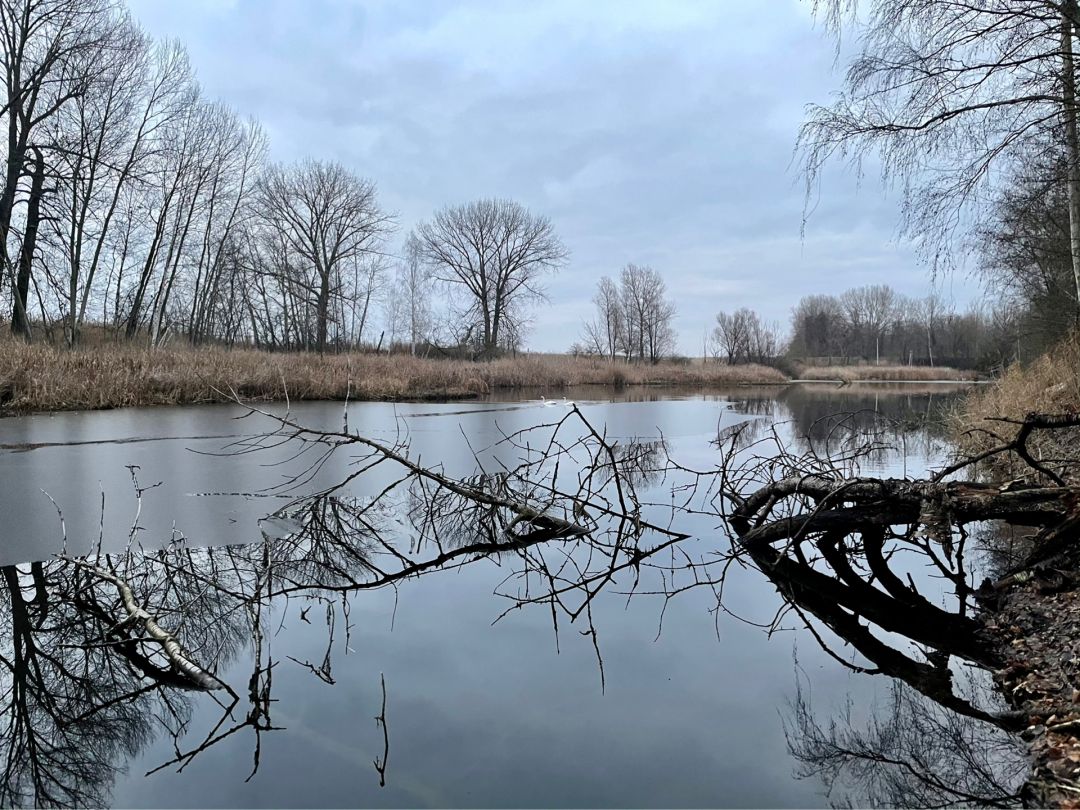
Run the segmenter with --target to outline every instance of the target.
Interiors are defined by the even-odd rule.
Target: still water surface
[[[888,708],[889,679],[852,673],[823,652],[796,620],[770,636],[752,623],[768,624],[782,604],[773,586],[758,571],[733,567],[724,590],[724,612],[709,588],[691,589],[666,604],[643,593],[628,601],[617,583],[598,594],[591,609],[604,668],[603,684],[592,637],[563,622],[557,641],[549,612],[535,605],[493,621],[510,605],[496,594],[513,569],[513,559],[484,560],[357,594],[276,603],[265,621],[261,655],[272,663],[271,730],[259,734],[259,768],[252,778],[255,732],[245,727],[193,758],[179,774],[175,766],[144,776],[176,755],[175,738],[185,751],[200,744],[223,714],[213,694],[175,690],[132,701],[140,717],[99,724],[96,756],[109,758],[118,772],[62,766],[57,781],[83,780],[84,794],[122,806],[816,806],[828,803],[820,779],[799,777],[785,734],[798,684],[821,718],[845,717],[859,724]],[[236,454],[237,442],[273,429],[270,420],[235,407],[212,406],[43,415],[0,421],[0,511],[5,529],[0,565],[46,560],[56,552],[123,551],[137,510],[135,545],[148,550],[182,542],[192,550],[230,546],[258,548],[282,499],[259,496],[307,469],[288,446],[254,455]],[[947,452],[938,421],[961,391],[947,388],[794,386],[713,393],[658,391],[620,395],[582,389],[571,394],[585,416],[611,439],[666,442],[668,455],[691,469],[707,469],[716,463],[716,433],[748,419],[759,436],[772,428],[789,444],[826,430],[830,413],[882,414],[897,420],[892,451],[873,455],[862,463],[867,475],[918,475]],[[387,444],[407,438],[412,457],[459,477],[508,461],[499,438],[563,415],[564,405],[542,405],[536,397],[452,403],[357,403],[347,406],[348,427]],[[253,667],[251,641],[196,649],[207,667],[243,694]],[[715,515],[684,516],[685,552],[698,557],[728,544]],[[33,778],[11,772],[32,767],[6,746],[20,731],[8,715],[5,728],[7,803],[34,797]],[[295,403],[291,416],[306,425],[340,429],[345,409],[339,403]],[[336,455],[291,493],[316,491],[356,470],[348,454]],[[354,484],[352,495],[373,496],[386,481],[373,474]],[[161,621],[185,636],[184,602]],[[674,483],[670,478],[643,484],[660,500]],[[187,727],[174,737],[177,704]],[[328,652],[327,620],[332,613],[336,631]],[[384,683],[388,755],[381,725]],[[137,508],[131,473],[144,490]],[[385,758],[385,787],[374,763]]]

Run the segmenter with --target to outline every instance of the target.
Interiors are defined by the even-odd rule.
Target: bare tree
[[[113,49],[100,62],[86,92],[61,109],[51,120],[49,138],[57,190],[51,207],[55,213],[48,218],[55,231],[54,241],[67,269],[63,301],[66,340],[70,346],[78,342],[79,332],[114,211],[139,158],[147,128],[149,107],[144,109],[141,123],[138,119],[145,83],[142,75],[152,69],[151,40],[131,25],[116,35]]]
[[[542,277],[558,270],[567,262],[568,252],[546,217],[532,214],[517,202],[503,199],[485,199],[461,205],[444,208],[430,221],[419,224],[414,233],[418,254],[436,278],[463,298],[464,319],[476,324],[480,332],[481,354],[491,357],[504,344],[506,334],[516,332],[528,316],[524,308],[529,302],[543,298]]]
[[[112,322],[118,326],[123,318],[121,307],[128,261],[135,260],[143,229],[148,223],[157,234],[156,224],[161,220],[152,215],[147,199],[154,196],[156,175],[166,154],[166,135],[177,119],[183,115],[194,97],[191,91],[194,80],[185,50],[178,43],[161,43],[144,53],[132,53],[133,71],[141,77],[136,108],[127,120],[116,114],[116,126],[127,140],[127,152],[121,162],[110,157],[100,169],[112,176],[110,192],[102,192],[101,207],[93,211],[98,230],[88,269],[83,270],[84,241],[89,241],[84,229],[76,227],[69,251],[70,275],[83,287],[77,314],[73,314],[69,340],[78,341],[78,329],[84,319],[98,269],[104,264],[111,264],[103,295],[102,320],[106,321],[110,288],[114,289]],[[137,66],[141,60],[146,67]]]
[[[716,354],[723,353],[728,364],[736,364],[747,354],[749,345],[750,317],[753,313],[749,309],[743,308],[733,313],[719,312],[716,317],[717,324],[714,328],[712,338]]]
[[[672,324],[675,313],[675,305],[666,298],[666,285],[661,275],[651,267],[629,263],[623,269],[620,276],[619,292],[621,325],[616,331],[622,350],[629,359],[636,359],[640,361],[657,362],[664,356],[673,352],[675,347],[675,337]]]
[[[351,173],[339,164],[307,160],[290,167],[276,165],[269,169],[259,186],[257,194],[258,212],[265,226],[281,236],[283,245],[304,270],[297,282],[314,303],[315,316],[313,348],[321,352],[326,348],[329,322],[332,315],[332,298],[340,292],[345,271],[373,258],[391,227],[391,218],[376,204],[374,184]]]
[[[848,67],[844,89],[832,106],[812,106],[800,140],[809,192],[827,161],[834,157],[862,158],[874,154],[881,162],[885,177],[901,180],[906,193],[905,228],[922,236],[929,258],[948,261],[949,235],[969,221],[967,212],[980,207],[995,178],[991,168],[1021,160],[1033,144],[1059,155],[1064,165],[1074,286],[1080,292],[1080,143],[1078,139],[1074,49],[1078,16],[1076,0],[989,0],[977,3],[956,3],[945,0],[874,0],[861,28],[861,51]],[[837,33],[858,4],[844,0],[819,0],[814,5],[828,27]]]
[[[620,309],[621,305],[618,289],[614,281],[605,275],[600,280],[594,302],[597,308],[599,332],[603,339],[603,344],[604,353],[613,361],[618,351],[620,340],[620,331],[622,320]]]
[[[223,285],[239,277],[237,232],[252,218],[253,189],[265,155],[266,139],[258,123],[253,120],[241,121],[231,111],[221,110],[215,120],[218,148],[210,164],[211,174],[201,238],[198,244],[194,278],[189,296],[187,331],[188,339],[196,343],[213,333],[216,319],[227,315],[233,308],[223,305]],[[228,261],[227,248],[231,248],[233,262]]]
[[[995,196],[990,213],[973,234],[970,244],[979,256],[981,272],[990,290],[1015,308],[1028,342],[1036,352],[1054,343],[1076,324],[1080,314],[1071,263],[1069,202],[1060,159],[1049,164],[1034,154],[1033,159],[1017,167]]]
[[[597,292],[593,299],[596,309],[596,316],[593,320],[586,322],[583,328],[583,342],[578,345],[578,350],[587,354],[604,356],[613,361],[623,344],[622,331],[625,327],[625,319],[622,307],[622,299],[618,285],[609,277],[603,276],[598,284]]]
[[[927,354],[930,366],[934,366],[934,348],[936,340],[936,333],[942,319],[946,314],[946,307],[944,302],[935,291],[916,303],[915,315],[925,329],[927,350]]]
[[[723,353],[728,364],[757,362],[762,363],[775,359],[780,353],[781,334],[778,324],[765,322],[756,312],[744,307],[730,314],[723,312],[718,313],[716,317],[717,324],[713,329],[712,340],[715,355]]]
[[[896,314],[896,293],[886,285],[869,285],[845,291],[840,298],[840,303],[847,315],[849,323],[855,335],[861,340],[872,341],[875,361],[880,363],[882,338],[893,322]]]
[[[419,243],[413,234],[405,240],[402,260],[398,265],[388,304],[393,308],[395,320],[401,324],[401,329],[408,338],[411,354],[415,355],[420,342],[430,337],[433,319],[431,302],[432,280],[428,267],[423,262]]]
[[[72,100],[84,95],[102,60],[106,60],[122,16],[114,0],[3,0],[0,4],[0,59],[3,69],[3,112],[7,124],[6,165],[0,196],[0,270],[11,279],[13,291],[12,331],[29,338],[31,333],[27,302],[31,281],[34,240],[25,234],[16,278],[8,242],[12,233],[13,215],[20,182],[30,163],[41,174],[41,132],[51,119]],[[38,190],[33,204],[39,208],[43,183],[33,183],[31,191]]]

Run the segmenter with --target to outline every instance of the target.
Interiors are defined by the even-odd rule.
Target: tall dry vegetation
[[[860,381],[899,382],[919,382],[942,381],[958,382],[973,380],[976,376],[973,372],[960,370],[948,367],[937,367],[893,365],[815,366],[796,364],[797,375],[799,379],[812,380],[855,382]]]
[[[474,397],[500,389],[536,389],[553,391],[575,385],[662,385],[702,386],[742,383],[783,383],[786,378],[775,369],[755,366],[627,365],[586,358],[521,356],[486,363],[353,353],[321,356],[309,353],[268,353],[249,349],[189,348],[147,350],[127,345],[109,345],[73,350],[11,340],[0,341],[0,413],[228,401],[232,389],[242,398],[266,400],[293,399],[353,399],[373,400]]]
[[[1074,332],[1045,354],[1026,366],[1015,364],[1009,367],[995,383],[969,396],[955,418],[954,431],[962,450],[974,453],[1014,437],[1019,426],[999,420],[1003,418],[1019,420],[1031,412],[1054,414],[1076,412],[1080,406],[1080,333]],[[1076,457],[1080,447],[1080,431],[1068,429],[1034,434],[1030,442],[1033,451],[1045,459]],[[997,474],[1010,475],[1013,469],[999,469]]]

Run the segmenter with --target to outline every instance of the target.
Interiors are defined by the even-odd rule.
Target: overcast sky
[[[383,205],[397,214],[401,236],[439,207],[489,196],[510,197],[549,217],[572,253],[569,265],[547,284],[551,305],[540,305],[528,343],[532,349],[563,351],[579,336],[598,280],[629,262],[649,264],[664,274],[677,309],[681,352],[696,355],[717,311],[747,306],[784,323],[801,295],[882,282],[913,296],[928,292],[929,273],[896,236],[897,204],[871,175],[858,184],[840,165],[827,175],[804,238],[800,235],[804,194],[791,157],[806,102],[827,102],[841,80],[831,40],[815,25],[806,3],[795,0],[586,0],[456,0],[449,2],[373,0],[131,0],[132,11],[150,33],[185,43],[206,94],[262,121],[276,161],[306,157],[336,160],[376,182]],[[954,277],[942,291],[964,307],[975,289],[971,281]]]

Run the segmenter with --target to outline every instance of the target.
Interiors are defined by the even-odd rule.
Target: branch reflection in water
[[[68,557],[5,569],[9,653],[0,658],[8,703],[0,800],[7,804],[107,804],[114,764],[161,732],[174,738],[174,756],[157,766],[181,769],[226,739],[249,734],[253,751],[249,780],[259,769],[263,735],[275,732],[273,674],[280,665],[300,667],[324,683],[334,684],[334,656],[350,646],[350,601],[359,591],[397,586],[406,579],[486,561],[507,569],[497,594],[507,600],[502,615],[533,605],[549,612],[556,639],[568,624],[589,640],[604,684],[601,632],[591,610],[601,591],[668,601],[690,589],[711,588],[720,614],[726,573],[731,565],[754,566],[775,584],[783,600],[771,630],[793,617],[836,659],[857,671],[884,673],[970,722],[1009,729],[1011,717],[953,688],[954,661],[990,668],[999,663],[978,635],[969,611],[970,586],[962,520],[958,536],[931,515],[935,492],[895,482],[896,512],[837,521],[836,510],[867,508],[882,497],[881,483],[863,485],[853,475],[899,433],[866,424],[859,413],[829,422],[823,445],[815,443],[815,421],[800,454],[759,419],[717,435],[718,467],[695,471],[670,458],[666,442],[610,439],[574,406],[548,423],[505,435],[495,448],[476,453],[477,473],[457,478],[411,457],[406,439],[384,445],[350,431],[311,430],[285,414],[274,433],[240,440],[225,452],[247,456],[287,445],[304,469],[265,494],[287,502],[263,521],[262,543],[203,549],[177,541],[157,551],[141,551],[136,524],[126,553]],[[837,769],[837,729],[821,730],[800,696],[790,729],[794,754],[832,774]],[[274,658],[268,642],[287,615],[325,629],[322,659]],[[701,514],[723,519],[716,531],[727,536],[703,554],[688,550],[682,519]],[[350,453],[350,473],[342,480],[313,494],[298,495],[333,455]],[[951,586],[948,606],[940,607],[918,589],[928,569]],[[377,721],[385,745],[371,755],[381,784],[386,781],[390,738],[384,702]],[[221,711],[209,728],[191,728],[192,703],[215,700]],[[1006,777],[1002,794],[984,794],[982,782],[951,799],[996,804],[1011,800]],[[918,770],[915,759],[858,757],[864,768]],[[250,655],[251,670],[240,684],[220,681],[226,665]],[[863,747],[870,751],[885,735],[879,733]],[[353,494],[360,480],[373,495]]]

